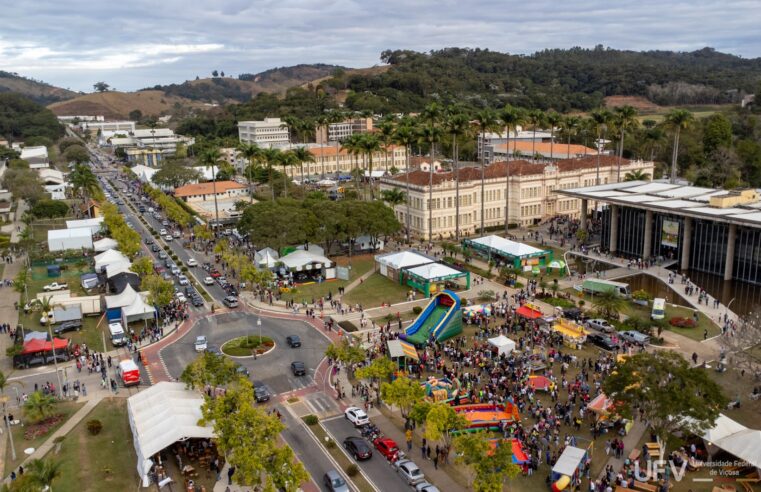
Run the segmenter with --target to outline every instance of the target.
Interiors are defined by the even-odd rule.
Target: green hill
[[[40,104],[44,105],[73,98],[79,95],[78,93],[39,81],[20,76],[14,73],[0,71],[0,93],[5,92],[10,92],[22,95]]]

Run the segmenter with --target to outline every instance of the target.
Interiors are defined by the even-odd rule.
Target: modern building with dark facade
[[[587,216],[590,201],[597,203],[596,210],[601,210],[602,227],[601,248],[606,251],[633,258],[661,257],[675,259],[680,270],[692,270],[721,276],[726,280],[734,279],[761,286],[761,203],[757,190],[723,190],[656,182],[633,181],[573,189],[555,190],[558,194],[581,199],[582,216]],[[581,227],[588,226],[584,220]]]

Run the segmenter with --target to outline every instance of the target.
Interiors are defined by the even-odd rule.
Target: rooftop
[[[175,190],[175,196],[178,197],[193,196],[213,194],[214,192],[214,182],[208,182],[206,183],[191,184],[180,187]],[[245,189],[246,186],[233,181],[218,181],[216,184],[216,193],[221,194],[233,189]]]
[[[511,141],[509,144],[509,152],[508,151],[508,144],[498,144],[494,145],[494,152],[502,154],[519,152],[530,157],[534,152],[548,158],[552,156],[556,158],[571,156],[592,155],[596,156],[597,150],[583,145],[572,144],[568,145],[563,143],[535,142],[525,141]]]
[[[556,193],[577,198],[593,200],[635,208],[715,221],[761,228],[761,201],[736,203],[731,206],[711,206],[711,198],[726,197],[735,197],[739,193],[728,190],[673,184],[662,182],[631,181],[604,185],[554,191]]]

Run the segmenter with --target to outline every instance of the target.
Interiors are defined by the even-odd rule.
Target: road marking
[[[324,422],[327,422],[340,419],[345,419],[345,416],[343,415],[339,415],[335,416],[321,420]]]

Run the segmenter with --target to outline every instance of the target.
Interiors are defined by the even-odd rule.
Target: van
[[[665,304],[666,302],[664,298],[655,298],[653,301],[653,305],[651,315],[651,319],[655,320],[665,319]]]
[[[120,322],[111,322],[108,326],[111,337],[112,344],[116,347],[125,345],[127,341],[125,337],[125,333]]]
[[[136,363],[130,359],[124,359],[119,364],[118,372],[123,385],[126,387],[140,384],[141,380],[139,369]]]

